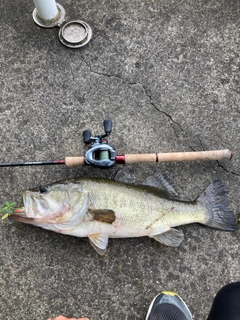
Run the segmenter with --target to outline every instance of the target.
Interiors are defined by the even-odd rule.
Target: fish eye
[[[44,193],[47,192],[48,188],[44,186],[43,186],[41,187],[40,188],[40,193]]]

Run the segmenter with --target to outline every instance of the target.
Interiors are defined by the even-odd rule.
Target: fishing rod
[[[143,154],[126,154],[118,155],[115,149],[110,145],[108,143],[107,137],[111,134],[112,128],[112,121],[109,119],[105,119],[103,123],[105,134],[92,136],[90,130],[83,130],[83,140],[85,144],[90,144],[89,150],[86,152],[85,156],[75,157],[67,157],[61,160],[36,161],[20,162],[14,162],[0,163],[0,167],[30,166],[43,165],[65,165],[68,167],[90,165],[102,168],[108,168],[113,166],[116,164],[125,164],[148,163],[190,161],[222,160],[230,160],[232,157],[232,152],[228,150],[197,151],[189,152],[161,153]]]

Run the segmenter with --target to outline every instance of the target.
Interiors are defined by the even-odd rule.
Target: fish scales
[[[116,221],[111,225],[103,224],[102,229],[99,223],[93,222],[96,226],[94,229],[100,228],[103,233],[107,232],[110,237],[118,237],[145,236],[151,234],[151,226],[156,225],[170,227],[178,226],[178,225],[195,222],[204,223],[205,219],[205,210],[203,206],[199,204],[169,200],[160,197],[145,186],[140,187],[136,186],[126,185],[110,181],[87,179],[81,179],[81,185],[89,191],[89,197],[93,207],[100,209],[112,209],[116,215]],[[84,226],[80,225],[81,233],[86,233],[89,227],[88,220]]]
[[[222,182],[217,180],[210,184],[195,202],[189,202],[177,200],[177,194],[171,181],[164,175],[156,174],[148,178],[142,184],[134,185],[129,183],[131,177],[124,175],[118,174],[118,181],[106,179],[86,178],[72,179],[55,183],[43,188],[23,192],[24,207],[9,218],[34,225],[56,232],[79,237],[88,237],[92,245],[99,254],[105,254],[109,238],[122,238],[148,236],[166,245],[175,247],[180,245],[184,237],[183,232],[173,227],[195,222],[226,231],[234,231],[237,226],[236,216],[229,207],[226,188]]]

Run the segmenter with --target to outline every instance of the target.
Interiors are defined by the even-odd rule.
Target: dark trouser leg
[[[207,320],[239,320],[240,318],[240,282],[234,282],[236,283],[231,283],[225,286],[219,291],[214,299],[209,316],[208,316]]]

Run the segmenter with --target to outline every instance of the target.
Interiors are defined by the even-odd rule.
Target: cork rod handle
[[[232,158],[232,152],[229,150],[214,150],[213,151],[209,151],[187,152],[167,153],[145,154],[126,154],[125,157],[125,164],[130,164],[148,162],[164,162],[193,161],[202,160],[200,161],[207,160],[221,160],[228,159],[228,160]]]
[[[85,160],[84,156],[80,156],[82,157],[66,157],[65,160],[65,165],[68,167],[80,166],[84,166],[85,164]]]

